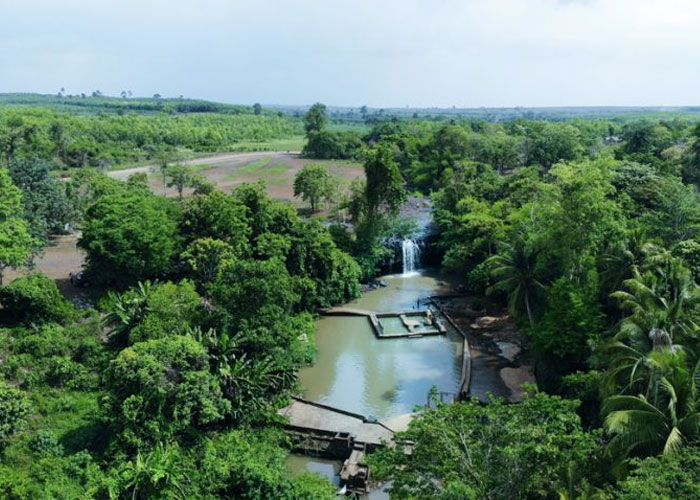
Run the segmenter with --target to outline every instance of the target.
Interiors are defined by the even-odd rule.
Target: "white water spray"
[[[409,275],[415,273],[420,263],[420,247],[413,239],[406,239],[402,241],[403,264],[403,275]]]

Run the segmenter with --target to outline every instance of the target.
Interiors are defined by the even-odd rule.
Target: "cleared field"
[[[298,153],[276,152],[255,152],[251,153],[230,153],[194,159],[183,163],[213,183],[219,190],[230,192],[236,185],[246,182],[265,181],[268,193],[273,199],[284,200],[294,200],[293,191],[293,183],[295,175],[304,165],[315,163],[323,165],[340,181],[341,185],[348,184],[354,179],[363,177],[364,173],[360,163],[351,161],[329,160],[312,160],[301,157]],[[134,173],[148,173],[150,188],[157,193],[163,193],[163,180],[155,166],[142,166],[107,173],[112,177],[124,180]],[[166,188],[165,194],[174,197],[177,193],[175,188]],[[191,190],[187,190],[184,194],[190,194]]]

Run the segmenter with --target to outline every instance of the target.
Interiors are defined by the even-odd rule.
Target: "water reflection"
[[[451,332],[444,336],[404,339],[376,339],[365,317],[323,317],[317,321],[316,342],[319,350],[315,364],[300,371],[299,377],[305,398],[366,415],[372,415],[380,419],[412,412],[415,406],[425,404],[429,390],[434,384],[440,391],[457,392],[460,374],[462,341],[458,334]],[[419,298],[445,292],[449,286],[439,275],[429,273],[410,277],[395,275],[384,277],[388,286],[368,293],[347,306],[381,312],[412,309]]]

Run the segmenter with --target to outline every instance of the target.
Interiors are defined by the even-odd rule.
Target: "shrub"
[[[40,430],[30,439],[29,448],[35,453],[45,456],[59,456],[63,454],[64,450],[54,433],[48,430]]]
[[[22,323],[62,322],[66,320],[72,315],[74,308],[61,295],[54,281],[41,274],[34,274],[29,276],[18,278],[8,285],[0,288],[0,302],[3,306],[2,313],[6,321]]]
[[[9,386],[3,382],[0,382],[0,448],[2,448],[7,441],[25,421],[28,416],[30,407],[29,403],[25,395],[19,390]]]

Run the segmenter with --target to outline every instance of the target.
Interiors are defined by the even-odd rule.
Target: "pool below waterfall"
[[[383,339],[376,338],[367,317],[334,316],[320,318],[317,322],[316,332],[317,356],[313,366],[303,368],[298,375],[306,399],[383,420],[412,412],[416,405],[425,405],[429,391],[434,386],[446,393],[457,393],[461,374],[462,337],[451,329],[444,335],[415,338]],[[409,276],[392,275],[382,278],[388,286],[366,293],[363,297],[348,304],[349,307],[379,312],[409,310],[419,307],[416,302],[429,296],[447,292],[450,286],[440,275],[429,272]]]

